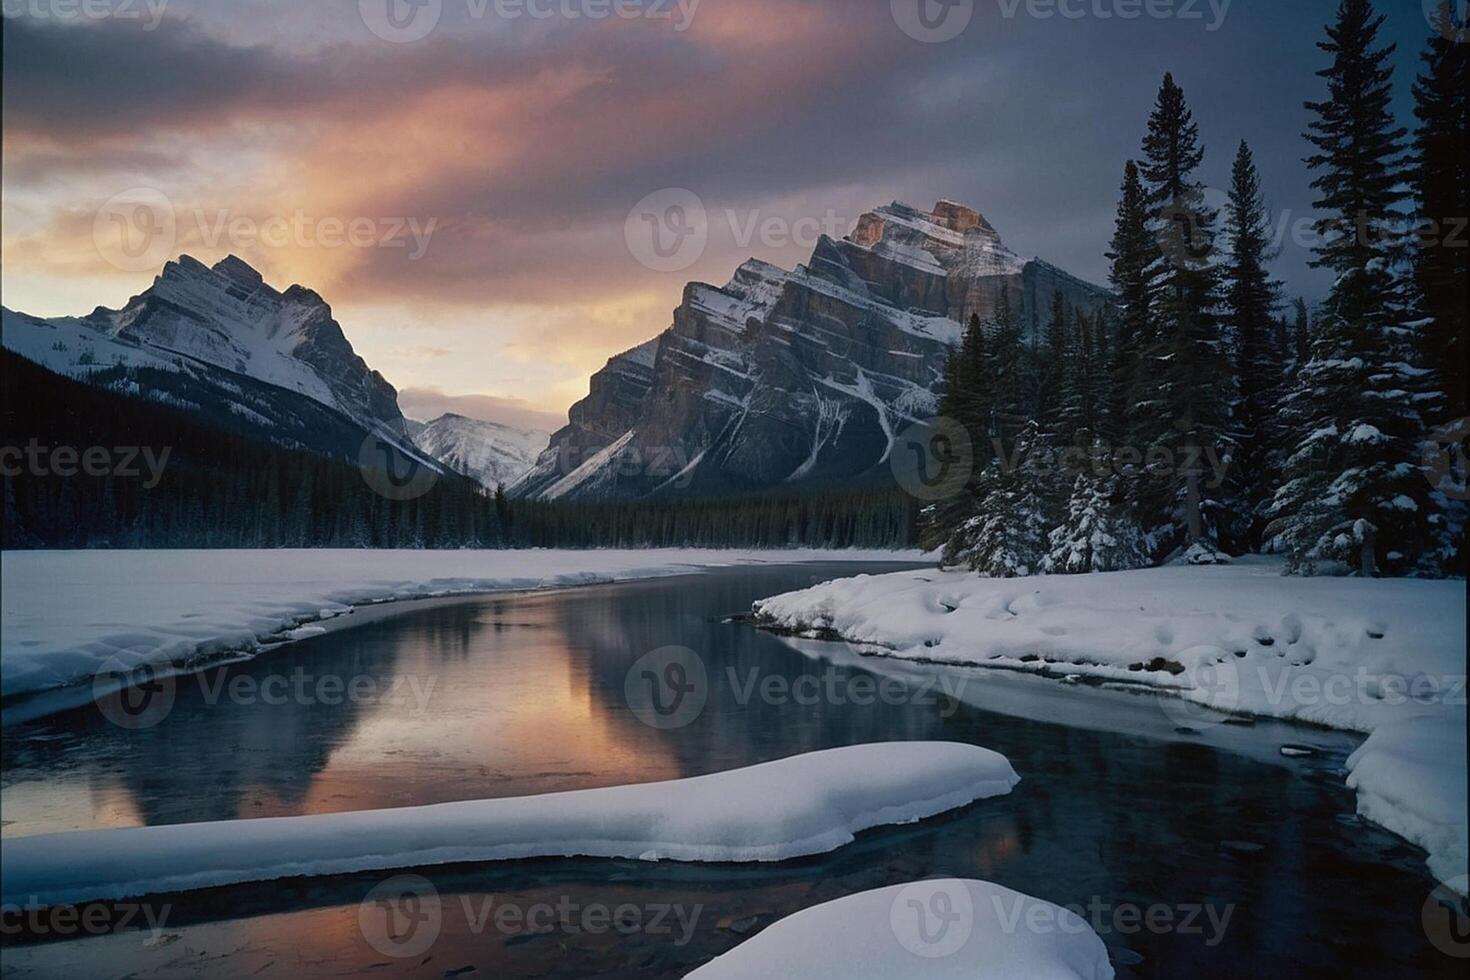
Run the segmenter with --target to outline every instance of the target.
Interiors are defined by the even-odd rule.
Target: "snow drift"
[[[401,809],[40,835],[7,840],[0,854],[0,895],[7,904],[42,906],[124,898],[282,878],[393,870],[455,863],[566,856],[701,862],[772,862],[834,850],[871,827],[912,822],[1008,792],[1020,781],[1004,755],[969,744],[911,742],[862,745],[816,752],[733,771],[659,783]]]

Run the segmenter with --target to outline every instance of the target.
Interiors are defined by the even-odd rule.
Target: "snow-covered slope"
[[[1091,311],[1109,302],[1109,294],[1044,263],[1019,259],[978,211],[943,201],[927,212],[897,203],[869,212],[844,241],[821,237],[808,263],[788,271],[754,259],[743,264],[724,287],[691,282],[667,332],[612,361],[592,379],[590,396],[571,410],[570,425],[553,436],[551,447],[511,492],[546,499],[616,499],[652,495],[705,494],[821,486],[851,486],[882,477],[896,434],[934,413],[945,362],[972,313],[988,318],[1004,293],[1029,330],[1058,289],[1072,306]]]
[[[40,835],[8,839],[0,857],[0,893],[7,903],[55,904],[116,899],[279,878],[418,868],[455,863],[567,856],[698,862],[773,862],[832,851],[869,828],[913,822],[1009,792],[1020,780],[1004,755],[975,745],[940,742],[904,742],[857,745],[815,752],[737,770],[665,782],[411,808]]]
[[[532,468],[541,452],[547,449],[549,433],[524,430],[453,414],[447,414],[421,426],[412,422],[413,437],[419,448],[451,469],[469,476],[488,488],[512,484]]]
[[[129,394],[203,413],[227,411],[227,428],[238,428],[242,420],[254,424],[265,437],[293,445],[304,444],[295,433],[301,399],[331,411],[357,431],[403,431],[395,388],[357,356],[322,297],[296,284],[281,292],[266,284],[256,270],[232,255],[210,268],[188,256],[167,264],[152,286],[118,310],[99,308],[87,317],[44,319],[4,310],[4,347],[55,372]]]

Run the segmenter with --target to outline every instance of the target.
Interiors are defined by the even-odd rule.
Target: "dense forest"
[[[1041,342],[1024,346],[1013,311],[1002,304],[988,323],[972,318],[951,368],[942,414],[963,424],[978,452],[964,491],[924,513],[924,542],[945,548],[947,562],[994,576],[1127,569],[1173,560],[1210,564],[1252,551],[1283,553],[1293,573],[1345,567],[1363,575],[1463,573],[1465,511],[1463,425],[1467,415],[1465,341],[1470,301],[1470,145],[1470,45],[1456,43],[1452,4],[1444,3],[1413,91],[1418,127],[1412,135],[1392,117],[1392,48],[1378,41],[1382,21],[1368,0],[1343,0],[1323,43],[1326,100],[1306,105],[1313,119],[1305,136],[1315,192],[1314,265],[1335,275],[1330,295],[1314,312],[1299,300],[1288,309],[1272,273],[1272,228],[1253,154],[1243,140],[1233,156],[1228,202],[1222,212],[1211,207],[1197,173],[1206,156],[1184,91],[1165,76],[1137,159],[1126,164],[1109,258],[1119,306],[1115,322],[1091,320],[1057,300]]]
[[[7,449],[3,479],[3,548],[192,548],[367,547],[374,548],[735,546],[903,547],[912,541],[917,513],[912,499],[896,491],[590,505],[511,500],[455,473],[445,473],[415,499],[396,500],[375,491],[358,463],[284,448],[210,426],[184,410],[134,398],[59,376],[9,352],[2,352],[4,407],[0,441]],[[82,460],[90,448],[106,453],[107,465],[87,473]],[[22,455],[28,445],[49,451],[39,467]],[[51,456],[56,447],[72,447],[72,456]]]

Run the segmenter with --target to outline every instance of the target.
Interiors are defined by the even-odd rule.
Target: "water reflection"
[[[119,730],[91,707],[3,731],[4,770],[0,793],[8,836],[59,830],[315,813],[498,797],[672,778],[730,768],[819,747],[932,734],[934,720],[913,709],[854,714],[837,706],[810,710],[743,699],[722,672],[801,675],[807,662],[772,637],[722,621],[759,597],[850,571],[852,566],[732,570],[673,583],[667,581],[440,604],[302,642],[253,661],[178,680],[173,708],[158,726],[140,731]],[[708,658],[718,682],[703,717],[682,732],[658,732],[641,724],[624,703],[624,674],[641,655],[668,644],[689,646]]]

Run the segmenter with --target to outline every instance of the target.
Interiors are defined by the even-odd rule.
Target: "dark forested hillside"
[[[354,547],[377,548],[721,546],[776,547],[787,545],[897,547],[909,544],[914,515],[909,498],[896,491],[585,506],[508,500],[457,474],[445,473],[414,500],[394,500],[377,493],[355,463],[273,445],[202,422],[196,415],[64,378],[7,351],[0,362],[4,403],[0,437],[4,548],[119,548]]]

